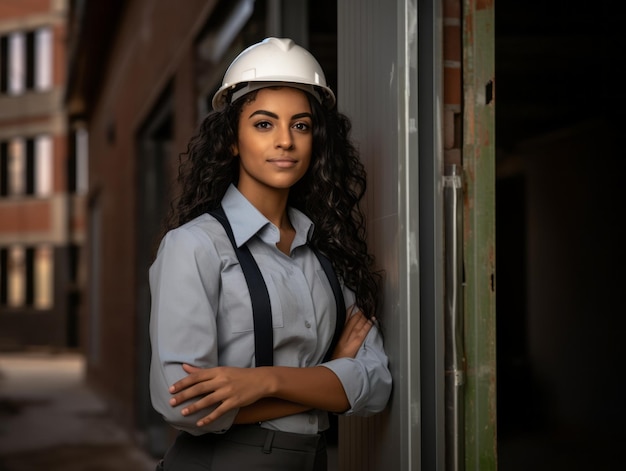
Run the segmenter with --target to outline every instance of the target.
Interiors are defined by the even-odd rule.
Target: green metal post
[[[465,307],[466,385],[465,407],[466,455],[466,470],[497,470],[496,415],[495,247],[495,169],[494,0],[463,0],[463,47],[464,127],[463,164],[466,188],[464,206]]]

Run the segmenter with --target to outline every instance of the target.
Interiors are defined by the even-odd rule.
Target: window
[[[53,191],[53,144],[51,136],[44,135],[34,138],[15,138],[5,142],[0,142],[0,196],[15,196],[32,195],[42,197],[50,196]]]
[[[24,247],[10,247],[8,254],[8,266],[7,281],[8,305],[11,307],[23,307],[26,303],[26,259]]]
[[[33,303],[35,308],[40,309],[51,309],[53,302],[53,249],[49,246],[40,246],[35,251],[33,271],[34,275],[34,296]]]
[[[40,136],[35,139],[34,173],[35,179],[34,190],[34,194],[41,197],[51,196],[52,192],[53,163],[52,140],[50,136]]]
[[[0,249],[0,303],[13,308],[32,307],[36,309],[50,309],[53,305],[54,254],[51,246],[46,244],[35,247],[14,246],[7,248]]]
[[[27,91],[42,91],[49,90],[52,86],[53,54],[53,40],[51,27],[44,27],[33,31],[21,32],[14,32],[0,38],[0,93],[12,95],[20,95]]]
[[[25,72],[26,66],[25,35],[22,33],[13,33],[9,36],[8,81],[8,94],[17,95],[23,93],[26,87]]]
[[[70,153],[68,171],[68,191],[71,193],[86,194],[88,190],[88,133],[84,127],[78,127],[73,131],[70,143]]]
[[[8,304],[8,250],[4,248],[0,248],[0,306],[4,306]]]
[[[25,41],[24,50],[24,75],[25,89],[31,90],[34,89],[35,79],[35,32],[28,32],[24,34],[24,43]]]
[[[26,148],[25,141],[20,138],[16,138],[9,141],[8,162],[8,194],[15,196],[26,194]]]
[[[36,90],[42,91],[49,90],[52,86],[52,74],[53,62],[52,33],[50,28],[41,28],[35,32],[35,52],[34,67],[35,81],[34,86]]]
[[[7,36],[1,36],[0,39],[0,93],[6,94],[8,90],[8,79],[9,59],[8,61],[9,54],[8,52],[9,48],[8,44],[9,42]]]
[[[82,194],[87,193],[88,189],[88,133],[85,128],[81,128],[76,131],[76,192]]]

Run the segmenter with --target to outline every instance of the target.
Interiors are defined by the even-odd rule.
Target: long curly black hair
[[[338,276],[356,295],[356,303],[367,317],[375,316],[378,305],[380,273],[374,269],[374,258],[367,250],[365,217],[360,207],[366,188],[366,173],[357,151],[350,139],[351,124],[349,118],[335,108],[329,109],[322,107],[316,99],[307,93],[313,116],[313,145],[311,163],[304,177],[290,189],[288,204],[306,214],[316,224],[310,243],[331,260]],[[220,111],[213,111],[203,120],[196,135],[189,142],[186,152],[180,154],[178,181],[182,193],[172,204],[165,230],[173,229],[208,211],[218,208],[229,185],[238,181],[239,159],[233,156],[232,149],[238,138],[238,123],[243,105],[255,99],[257,92],[251,92]]]

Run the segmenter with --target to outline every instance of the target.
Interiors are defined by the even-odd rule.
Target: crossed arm
[[[201,427],[216,420],[228,411],[239,408],[235,423],[252,423],[286,416],[312,409],[318,409],[340,413],[348,410],[350,406],[347,396],[339,379],[332,370],[322,366],[303,368],[273,366],[256,368],[217,367],[203,369],[184,364],[183,368],[189,375],[170,386],[170,405],[175,406],[189,400],[197,398],[195,402],[182,409],[181,413],[185,416],[216,406],[209,414],[198,420],[197,426]],[[333,354],[333,359],[342,358],[354,358],[373,324],[360,311],[349,317]]]

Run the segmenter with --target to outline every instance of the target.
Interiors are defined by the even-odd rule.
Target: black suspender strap
[[[257,264],[247,246],[237,247],[233,232],[229,222],[221,205],[218,209],[208,212],[222,224],[231,242],[241,266],[249,291],[252,305],[255,342],[255,366],[273,366],[273,331],[270,300],[266,285]],[[335,298],[337,315],[334,334],[329,348],[324,358],[324,362],[329,361],[337,344],[345,323],[346,312],[345,303],[339,282],[331,263],[326,257],[313,247],[309,246],[317,257],[328,279]]]
[[[263,277],[247,245],[237,246],[232,229],[221,205],[217,210],[208,212],[222,224],[233,246],[242,269],[251,298],[255,341],[255,363],[256,367],[273,365],[273,330],[270,299]]]
[[[336,320],[335,331],[329,348],[324,358],[324,362],[328,362],[331,358],[344,326],[346,315],[346,310],[345,303],[339,282],[335,272],[329,259],[322,254],[316,249],[310,246],[317,257],[331,285],[332,290],[334,294],[336,305]]]

